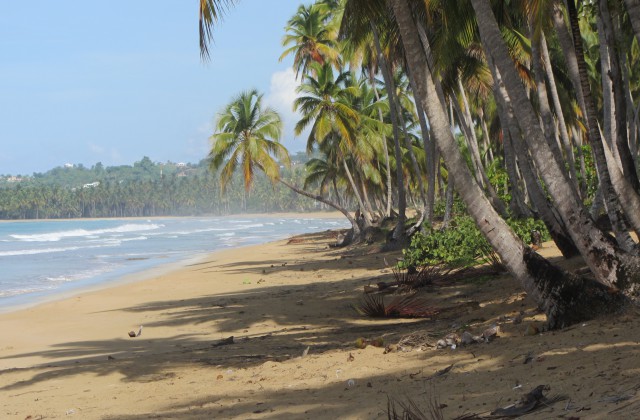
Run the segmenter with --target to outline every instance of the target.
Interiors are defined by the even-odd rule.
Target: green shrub
[[[405,267],[444,264],[457,267],[474,265],[487,259],[493,260],[495,256],[491,247],[475,225],[472,219],[467,216],[460,216],[453,219],[448,228],[441,230],[434,230],[418,233],[412,237],[410,246],[404,250],[404,263]]]
[[[408,248],[403,251],[404,259],[402,267],[418,267],[426,265],[435,265],[444,264],[451,267],[466,267],[486,262],[497,263],[499,259],[488,242],[476,226],[470,216],[458,216],[453,219],[448,228],[441,230],[432,230],[418,233],[414,235]],[[510,219],[506,222],[525,243],[531,243],[531,230],[540,231],[543,242],[551,239],[544,223],[540,220],[530,219]]]
[[[527,244],[532,242],[531,233],[534,229],[540,232],[542,241],[549,241],[551,238],[546,226],[542,220],[531,218],[527,218],[525,219],[508,219],[507,222],[516,235]]]

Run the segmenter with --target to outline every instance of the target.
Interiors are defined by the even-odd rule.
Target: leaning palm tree
[[[212,172],[220,171],[220,182],[223,192],[237,170],[241,169],[246,191],[251,188],[256,170],[260,170],[273,182],[279,182],[297,193],[328,205],[341,212],[351,223],[353,229],[343,244],[360,238],[360,230],[357,222],[347,209],[322,196],[310,193],[280,178],[280,164],[290,165],[288,150],[279,142],[282,132],[282,122],[278,112],[261,104],[263,95],[254,90],[243,92],[233,99],[218,116],[215,125],[216,132],[210,137],[213,143],[209,155],[210,163],[209,167]]]
[[[455,174],[456,188],[465,202],[478,227],[500,256],[502,261],[515,278],[519,279],[525,289],[544,308],[551,327],[561,327],[593,316],[602,311],[611,310],[619,296],[608,292],[603,284],[576,277],[562,271],[534,252],[518,239],[505,222],[495,211],[478,185],[474,182],[471,174],[454,142],[445,111],[438,97],[437,80],[433,78],[424,55],[424,48],[418,36],[410,5],[407,0],[389,0],[400,31],[410,72],[417,76],[418,97],[428,115],[436,141],[450,171]],[[474,10],[480,1],[472,0]]]
[[[301,134],[307,127],[312,126],[307,141],[307,152],[312,152],[317,144],[321,148],[327,145],[335,146],[341,158],[341,162],[351,186],[352,192],[356,198],[367,223],[371,224],[371,216],[367,211],[362,197],[358,190],[352,173],[347,164],[347,157],[352,154],[357,158],[364,149],[357,147],[358,138],[357,131],[360,121],[360,115],[353,106],[351,99],[358,94],[358,89],[353,86],[345,86],[350,76],[347,72],[339,73],[336,77],[330,64],[319,65],[313,62],[311,66],[315,75],[305,75],[303,83],[296,89],[300,95],[294,102],[294,109],[301,112],[302,117],[295,126],[296,135]]]

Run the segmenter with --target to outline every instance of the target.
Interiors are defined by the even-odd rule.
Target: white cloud
[[[280,112],[285,112],[289,114],[293,114],[293,103],[297,96],[296,91],[298,84],[295,78],[295,74],[292,68],[288,68],[288,69],[274,73],[271,78],[269,93],[267,94],[265,99],[267,103],[275,108]]]
[[[295,72],[291,67],[285,70],[276,72],[272,74],[269,91],[265,96],[265,104],[272,107],[281,115],[284,126],[284,134],[283,142],[291,152],[293,152],[304,149],[306,142],[302,139],[306,139],[308,133],[302,133],[294,142],[294,127],[301,117],[299,113],[293,111],[293,103],[297,96],[296,90],[298,82],[295,77]]]

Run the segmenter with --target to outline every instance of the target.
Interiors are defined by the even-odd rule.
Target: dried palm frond
[[[431,306],[423,299],[414,294],[412,295],[394,297],[389,303],[385,303],[384,296],[373,294],[364,294],[360,303],[353,307],[359,313],[371,317],[379,317],[418,318],[429,318],[433,317],[439,313],[439,309]]]
[[[388,419],[391,420],[444,420],[443,410],[435,397],[429,399],[426,414],[412,399],[407,399],[407,402],[403,402],[397,401],[388,397],[387,409]]]
[[[425,265],[417,268],[407,269],[406,270],[395,266],[392,270],[395,282],[400,289],[409,290],[414,290],[422,287],[431,286],[443,286],[450,283],[451,276],[461,269],[454,268],[443,265]]]

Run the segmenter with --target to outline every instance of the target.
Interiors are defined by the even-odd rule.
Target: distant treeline
[[[0,176],[0,219],[54,219],[58,218],[183,216],[211,214],[218,215],[245,212],[311,211],[319,209],[318,203],[277,185],[273,185],[263,176],[256,176],[255,186],[248,193],[240,180],[234,181],[222,195],[218,180],[208,170],[208,162],[204,160],[197,164],[154,163],[147,156],[132,166],[105,167],[99,163],[90,168],[79,165],[57,167],[45,173],[37,173],[30,177]],[[283,169],[283,176],[303,184],[304,166],[301,160],[295,160],[291,170]]]

